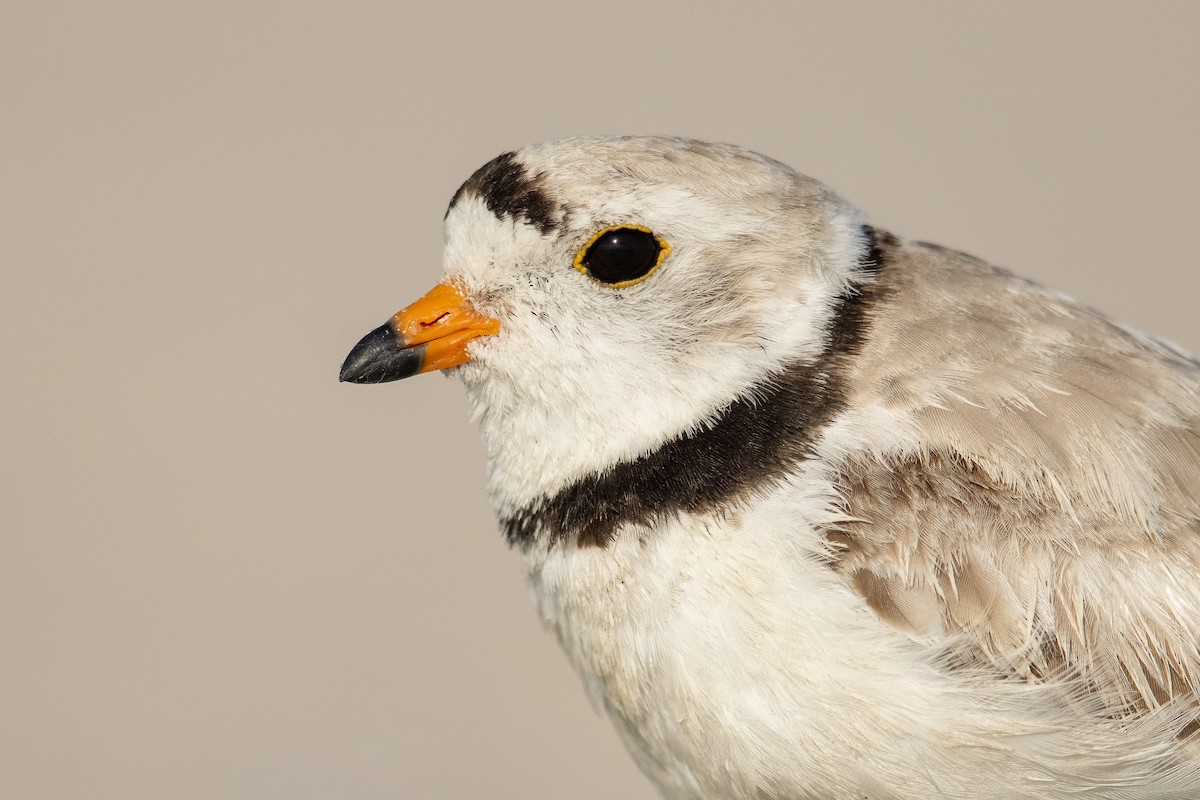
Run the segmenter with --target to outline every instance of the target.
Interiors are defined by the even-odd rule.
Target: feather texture
[[[892,450],[856,453],[839,464],[839,481],[849,521],[828,534],[838,553],[832,564],[884,619],[918,637],[958,636],[968,660],[1030,679],[1063,674],[1078,675],[1095,687],[1113,709],[1152,709],[1179,697],[1194,702],[1200,679],[1200,372],[1192,361],[1071,302],[963,255],[918,243],[894,248],[884,282],[890,301],[851,372],[853,405],[883,405],[907,420],[911,439]]]

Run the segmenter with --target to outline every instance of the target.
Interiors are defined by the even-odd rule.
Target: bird
[[[827,186],[751,150],[680,137],[575,137],[519,148],[481,166],[454,194],[445,217],[443,279],[433,290],[360,340],[342,365],[340,380],[370,385],[444,369],[462,381],[486,448],[489,492],[503,536],[522,555],[535,608],[642,771],[671,800],[1153,799],[1200,798],[1200,363],[1180,349],[966,253],[888,233]]]

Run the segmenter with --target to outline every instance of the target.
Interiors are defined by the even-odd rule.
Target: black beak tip
[[[388,382],[408,377],[418,372],[423,362],[424,346],[405,347],[390,322],[370,332],[357,343],[343,362],[339,374],[339,381],[364,384]]]

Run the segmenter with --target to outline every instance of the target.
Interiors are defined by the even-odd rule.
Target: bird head
[[[493,495],[500,509],[518,506],[611,465],[635,458],[677,436],[703,427],[730,402],[792,364],[815,361],[826,346],[838,301],[860,279],[866,243],[857,211],[828,188],[770,159],[739,148],[671,137],[575,138],[528,147],[496,158],[473,174],[455,194],[446,215],[443,277],[434,289],[363,339],[345,360],[340,379],[360,383],[382,382],[448,368],[465,383],[489,451]]]

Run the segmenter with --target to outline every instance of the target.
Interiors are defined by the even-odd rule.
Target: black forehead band
[[[509,152],[501,155],[481,167],[457,190],[448,207],[453,208],[465,194],[472,194],[482,199],[488,209],[499,217],[509,217],[522,220],[536,227],[543,233],[550,233],[557,226],[558,208],[544,190],[539,175],[530,175],[526,168],[517,161],[515,153]]]

